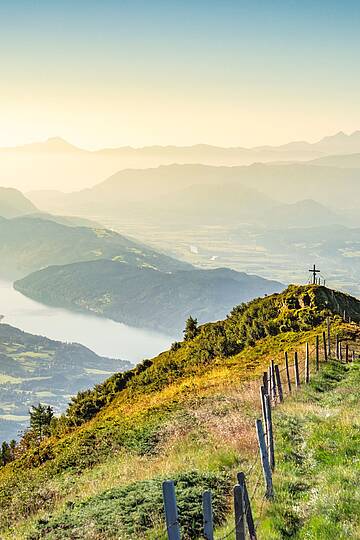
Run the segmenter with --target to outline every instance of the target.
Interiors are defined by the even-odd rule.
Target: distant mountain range
[[[274,153],[280,154],[287,153],[302,153],[309,160],[309,155],[317,153],[323,154],[346,154],[360,152],[360,129],[350,134],[346,134],[341,131],[333,135],[324,137],[317,142],[311,143],[304,141],[295,141],[280,145],[263,145],[252,147],[243,147],[239,146],[229,147],[223,147],[207,144],[198,144],[187,146],[165,145],[156,145],[141,147],[124,146],[89,150],[83,149],[73,145],[60,137],[52,137],[42,142],[36,142],[13,147],[6,147],[0,148],[0,152],[4,153],[11,152],[70,153],[77,153],[97,155],[120,155],[126,157],[130,155],[148,157],[152,156],[163,157],[174,162],[173,157],[186,157],[192,159],[196,156],[206,159],[239,159],[250,156],[257,156],[268,153],[268,158]]]
[[[163,222],[165,227],[172,223],[184,226],[187,222],[224,223],[247,221],[270,225],[282,215],[287,226],[286,215],[290,218],[289,225],[296,225],[296,218],[292,213],[298,204],[300,210],[298,222],[303,218],[301,211],[306,205],[308,225],[317,225],[333,223],[351,224],[353,219],[343,214],[342,209],[351,209],[360,198],[359,169],[333,167],[310,163],[293,163],[289,164],[255,164],[250,166],[228,167],[216,167],[205,165],[171,165],[150,169],[132,169],[120,171],[92,188],[68,194],[52,192],[28,193],[34,204],[47,211],[64,212],[98,219],[111,217],[122,220]]]
[[[126,146],[115,148],[106,148],[93,151],[84,150],[72,145],[58,137],[51,138],[43,142],[29,144],[12,148],[0,148],[0,174],[3,181],[24,191],[32,189],[54,189],[77,190],[91,186],[119,170],[130,168],[152,168],[173,163],[184,164],[198,163],[215,166],[230,166],[249,165],[255,162],[306,161],[330,155],[360,153],[360,130],[349,135],[341,132],[314,143],[299,141],[277,146],[260,146],[252,148],[238,147],[225,148],[204,144],[189,146],[153,146],[138,148]]]

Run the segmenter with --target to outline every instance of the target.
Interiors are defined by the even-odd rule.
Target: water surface
[[[100,355],[124,359],[136,363],[144,358],[150,358],[169,347],[173,339],[160,333],[128,326],[124,324],[86,314],[75,313],[61,308],[50,307],[32,300],[15,290],[11,282],[5,281],[0,281],[0,314],[4,316],[3,322],[11,325],[30,333],[45,336],[52,339],[68,342],[76,342],[85,345]]]

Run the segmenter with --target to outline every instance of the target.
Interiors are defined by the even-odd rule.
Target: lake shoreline
[[[102,356],[124,359],[136,364],[143,359],[154,356],[163,350],[168,349],[174,338],[151,330],[129,326],[88,312],[77,312],[64,308],[50,306],[36,301],[24,295],[15,289],[11,281],[0,279],[1,321],[33,334],[42,335],[54,340],[66,342],[79,343],[85,346]]]

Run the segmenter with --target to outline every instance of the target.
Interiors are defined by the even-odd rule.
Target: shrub
[[[68,503],[67,508],[60,514],[55,517],[39,520],[36,526],[36,532],[31,536],[31,540],[39,540],[45,537],[52,540],[57,540],[69,538],[87,538],[87,531],[91,530],[94,537],[101,539],[109,538],[146,538],[146,533],[155,527],[165,529],[162,492],[162,479],[155,479],[133,483],[123,487],[112,489],[80,503]],[[214,520],[218,526],[226,520],[226,515],[229,510],[229,501],[230,481],[228,476],[220,473],[200,473],[195,471],[180,474],[174,478],[182,537],[185,540],[200,538],[202,529],[202,493],[207,489],[211,489],[213,498]]]

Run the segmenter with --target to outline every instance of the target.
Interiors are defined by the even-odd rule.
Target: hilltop
[[[149,539],[164,538],[162,520],[160,478],[168,475],[177,479],[179,492],[189,494],[182,502],[182,513],[190,512],[186,527],[192,527],[191,511],[187,502],[205,485],[211,485],[218,495],[219,524],[226,522],[227,500],[232,476],[239,467],[248,468],[256,451],[253,421],[258,411],[258,378],[271,357],[280,362],[285,351],[296,350],[322,333],[326,317],[331,316],[333,337],[336,332],[353,340],[359,337],[360,302],[349,296],[320,286],[289,287],[286,291],[236,307],[224,321],[188,327],[185,341],[173,344],[171,349],[123,374],[115,375],[91,391],[81,393],[75,398],[64,416],[57,422],[50,437],[0,470],[0,520],[4,538],[53,539],[81,537],[89,539],[132,538],[141,536]],[[355,323],[344,324],[340,315],[345,310]]]

